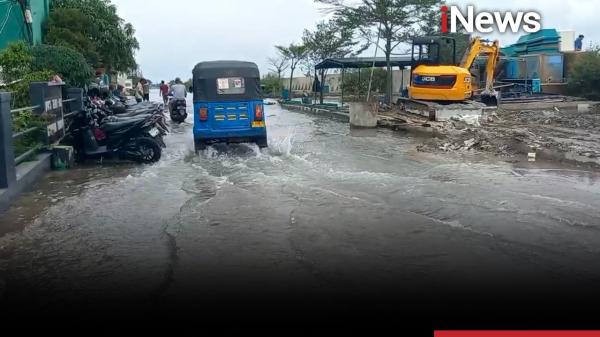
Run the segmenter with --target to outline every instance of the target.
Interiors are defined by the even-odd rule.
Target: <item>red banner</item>
[[[600,337],[600,331],[546,331],[541,330],[537,331],[435,331],[434,337]]]

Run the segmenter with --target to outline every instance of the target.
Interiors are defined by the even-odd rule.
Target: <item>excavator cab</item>
[[[493,86],[494,72],[499,54],[499,41],[488,41],[477,38],[472,39],[470,45],[459,64],[456,60],[456,43],[453,38],[445,37],[418,37],[413,40],[412,55],[411,83],[409,87],[409,98],[414,100],[431,101],[442,103],[457,103],[467,101],[473,97],[472,78],[470,71],[471,67],[477,56],[488,56],[486,68],[487,75],[485,88],[481,94],[481,101],[487,105],[498,105],[498,95]]]
[[[409,87],[409,97],[414,100],[444,102],[461,102],[472,98],[471,75],[469,71],[457,66],[456,59],[456,43],[455,39],[448,37],[434,37],[417,37],[413,39],[412,52],[411,83]]]
[[[447,37],[437,37],[433,36],[431,37],[418,37],[413,39],[412,48],[412,61],[413,69],[420,65],[440,65],[444,64],[451,65],[456,65],[456,43],[455,39]],[[449,61],[446,52],[451,52],[451,58]]]

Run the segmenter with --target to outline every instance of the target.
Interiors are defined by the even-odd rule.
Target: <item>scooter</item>
[[[169,109],[171,120],[177,123],[181,123],[184,122],[188,115],[186,110],[187,106],[186,100],[184,99],[175,99],[171,97],[169,103]]]
[[[92,111],[89,108],[78,113],[75,117],[69,129],[76,155],[76,159],[81,162],[87,158],[108,155],[116,155],[122,159],[136,161],[142,163],[152,163],[160,160],[162,151],[161,146],[154,138],[160,134],[159,129],[154,125],[155,121],[149,118],[137,118],[115,122],[105,122],[100,127],[92,115]]]

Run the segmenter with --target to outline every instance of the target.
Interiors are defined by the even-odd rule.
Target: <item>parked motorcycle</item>
[[[177,123],[181,123],[184,122],[188,115],[186,109],[187,111],[187,104],[185,99],[175,99],[171,97],[169,103],[169,109],[171,120]]]
[[[147,102],[139,106],[133,106],[128,108],[125,113],[116,113],[115,108],[116,103],[113,102],[91,99],[89,106],[92,110],[92,116],[101,128],[105,122],[119,122],[128,121],[134,119],[147,119],[159,129],[159,134],[153,137],[162,147],[166,147],[163,137],[168,133],[168,128],[165,117],[162,111],[162,104],[147,104]]]
[[[72,144],[75,148],[77,161],[83,161],[89,157],[109,155],[115,155],[122,159],[131,160],[143,163],[151,163],[160,160],[162,151],[160,142],[156,139],[161,133],[156,119],[151,116],[132,117],[115,120],[116,117],[100,117],[98,109],[89,105],[88,108],[79,112],[75,117],[69,128],[69,132]]]

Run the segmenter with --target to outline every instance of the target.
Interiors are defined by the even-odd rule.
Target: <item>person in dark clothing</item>
[[[575,51],[581,51],[583,47],[583,43],[584,35],[579,35],[577,39],[575,41]]]
[[[143,80],[143,101],[150,101],[150,84],[148,80],[144,79]]]

